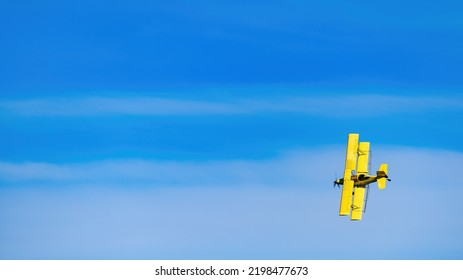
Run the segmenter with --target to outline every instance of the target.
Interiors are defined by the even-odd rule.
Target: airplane
[[[339,214],[341,216],[351,216],[351,221],[360,221],[366,208],[367,199],[364,194],[368,197],[369,184],[377,182],[379,190],[385,189],[387,181],[391,181],[388,176],[388,165],[384,163],[380,165],[380,169],[376,172],[376,176],[368,174],[370,149],[370,142],[359,142],[359,134],[351,133],[348,136],[344,174],[343,178],[334,180],[334,186],[342,186],[342,191]]]

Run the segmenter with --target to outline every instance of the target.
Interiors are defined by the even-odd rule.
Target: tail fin
[[[386,187],[386,183],[388,179],[387,175],[388,171],[388,165],[386,164],[381,164],[379,170],[378,172],[377,170],[377,176],[381,178],[379,178],[377,179],[378,187],[379,189],[383,189]]]

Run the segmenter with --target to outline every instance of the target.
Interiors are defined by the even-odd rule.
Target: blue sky
[[[5,1],[0,4],[1,43],[0,90],[0,259],[463,259],[461,185],[458,178],[463,161],[463,100],[462,63],[463,35],[462,4],[457,1],[372,1],[365,3],[358,1],[226,1],[40,1]],[[371,141],[373,169],[388,161],[392,181],[384,192],[372,187],[364,220],[354,223],[338,215],[340,190],[331,187],[336,174],[342,174],[347,133],[358,132],[362,141]]]

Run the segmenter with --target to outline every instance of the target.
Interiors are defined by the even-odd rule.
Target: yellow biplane
[[[379,169],[376,173],[376,176],[368,174],[370,149],[370,142],[359,142],[359,134],[349,134],[348,137],[344,175],[342,179],[337,179],[334,181],[334,185],[342,186],[342,192],[339,215],[342,216],[346,216],[351,215],[351,220],[361,220],[363,212],[366,208],[366,196],[368,196],[369,183],[378,182],[378,189],[384,189],[386,186],[386,181],[390,181],[387,174],[388,172],[388,164],[381,164]]]

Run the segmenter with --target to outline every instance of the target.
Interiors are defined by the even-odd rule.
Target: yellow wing
[[[357,175],[364,174],[368,174],[369,170],[368,169],[369,162],[370,142],[360,142],[358,152],[357,174]]]
[[[348,136],[348,140],[346,153],[345,170],[356,170],[357,157],[358,147],[359,134],[349,134]]]
[[[365,200],[365,187],[355,187],[354,190],[352,207],[351,220],[361,220],[362,218]],[[357,172],[357,176],[362,174],[367,175],[368,173],[369,158],[370,142],[360,142],[358,152]]]
[[[339,215],[344,216],[349,215],[351,211],[352,199],[352,194],[354,186],[354,181],[351,180],[352,171],[356,170],[357,157],[358,145],[359,134],[348,134],[348,140],[346,152],[346,157],[344,173],[344,178],[341,198]]]
[[[352,195],[354,187],[354,181],[350,179],[351,174],[351,170],[346,170],[344,179],[343,184],[341,198],[339,215],[342,216],[346,216],[350,215],[352,202]]]
[[[353,202],[352,207],[351,220],[361,220],[362,218],[364,205],[365,199],[365,187],[356,187],[354,190]]]

